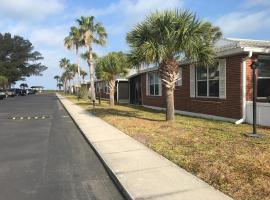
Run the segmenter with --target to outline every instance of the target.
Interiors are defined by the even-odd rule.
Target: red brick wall
[[[226,99],[212,98],[190,98],[190,83],[189,76],[190,78],[189,69],[188,65],[183,67],[183,85],[176,87],[175,92],[175,109],[178,110],[199,113],[218,116],[229,118],[238,119],[242,118],[242,83],[241,79],[242,75],[242,61],[243,55],[237,55],[226,58],[226,65],[227,63],[226,71],[226,75],[227,79],[226,84],[227,91],[226,92]],[[161,97],[146,96],[146,78],[145,74],[142,74],[143,85],[142,89],[143,97],[143,104],[145,105],[161,107],[165,107],[166,103],[165,98],[165,88],[163,87],[162,93]]]

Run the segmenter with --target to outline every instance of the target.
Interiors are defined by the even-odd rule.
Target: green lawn
[[[144,108],[139,106],[122,105],[118,105],[112,108],[108,106],[108,102],[104,101],[94,109],[88,100],[84,99],[79,101],[73,96],[66,96],[71,100],[124,132],[157,152],[183,168],[199,177],[213,186],[236,199],[243,200],[270,200],[270,129],[260,127],[257,132],[264,133],[266,137],[261,139],[246,138],[243,133],[252,132],[252,127],[246,124],[240,125],[224,122],[185,116],[177,115],[174,123],[171,124],[164,121],[166,115],[162,112]]]

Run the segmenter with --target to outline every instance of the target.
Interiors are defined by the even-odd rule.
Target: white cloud
[[[112,33],[113,34],[117,34],[125,31],[133,25],[141,20],[148,14],[157,10],[171,9],[178,8],[183,8],[183,0],[171,0],[167,1],[161,0],[135,0],[137,1],[131,0],[120,0],[116,3],[113,3],[108,6],[104,8],[96,9],[94,8],[86,10],[82,9],[76,12],[75,16],[88,15],[92,15],[97,17],[110,15],[114,15],[120,19],[116,24],[111,24],[108,26]]]
[[[27,20],[29,19],[34,20],[39,19],[43,19],[48,16],[59,12],[63,10],[64,7],[63,0],[0,0],[0,16],[6,18],[11,18],[21,20]]]
[[[254,7],[255,6],[270,6],[270,0],[246,0],[246,3],[244,5],[245,7],[250,8]]]
[[[264,11],[252,13],[246,12],[233,12],[223,16],[216,21],[216,24],[221,28],[225,35],[227,34],[232,35],[236,35],[254,33],[266,28],[270,28],[270,20],[268,12]]]
[[[61,26],[49,27],[44,28],[38,27],[34,28],[31,33],[30,36],[30,40],[35,44],[39,44],[43,46],[57,47],[61,46],[61,48],[64,44],[63,39],[64,41],[64,37],[68,35],[69,29],[70,26],[66,25],[59,25]]]

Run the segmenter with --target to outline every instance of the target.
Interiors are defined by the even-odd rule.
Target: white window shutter
[[[178,79],[179,83],[178,81],[178,86],[182,86],[183,82],[182,84],[183,74],[182,75],[183,71],[182,69],[184,68],[180,67],[179,70],[179,81]]]
[[[162,82],[159,74],[158,73],[159,79],[159,96],[162,96]]]
[[[148,97],[149,93],[149,82],[148,73],[145,74],[146,78],[146,94]]]
[[[219,62],[219,97],[225,99],[226,97],[226,59],[220,59]]]
[[[192,65],[190,67],[190,97],[195,97],[195,67],[196,66]]]

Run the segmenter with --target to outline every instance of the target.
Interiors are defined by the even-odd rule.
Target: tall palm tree
[[[219,28],[214,26],[209,22],[198,19],[194,14],[188,11],[170,10],[165,10],[167,11],[156,12],[149,15],[145,20],[134,27],[132,31],[127,34],[127,42],[129,43],[131,50],[131,57],[135,63],[139,64],[144,63],[148,64],[153,63],[157,64],[159,68],[159,72],[162,83],[166,89],[166,100],[167,104],[166,121],[174,121],[174,95],[175,83],[178,78],[178,71],[179,67],[177,61],[182,60],[189,60],[195,63],[199,63],[207,65],[213,62],[215,54],[213,48],[213,43],[222,36]]]
[[[57,81],[57,85],[58,85],[60,77],[61,76],[56,75],[55,77],[54,75],[54,79]]]
[[[103,57],[102,57],[97,61],[96,68],[96,73],[97,77],[108,82],[110,94],[110,106],[114,106],[114,104],[115,82],[117,77],[123,77],[127,74],[129,69],[130,69],[128,61],[127,56],[121,52],[112,52],[107,55]]]
[[[70,60],[66,58],[62,58],[59,62],[59,64],[60,68],[64,69],[66,71],[68,67],[70,64]],[[63,81],[64,85],[64,91],[66,94],[67,90],[67,76],[63,76],[61,77],[65,79]]]
[[[77,19],[82,37],[83,44],[88,50],[88,56],[87,61],[89,66],[90,76],[90,96],[92,101],[95,102],[96,98],[95,96],[94,81],[94,71],[93,50],[93,44],[95,44],[103,46],[106,44],[107,36],[106,30],[100,22],[95,22],[94,16],[84,17],[83,16],[79,19]]]
[[[69,49],[75,49],[75,51],[77,58],[77,63],[78,69],[77,67],[78,78],[78,83],[80,88],[80,75],[81,77],[80,70],[80,58],[79,49],[82,45],[82,36],[80,31],[78,27],[72,26],[70,30],[69,35],[64,39],[64,43],[68,50]]]

